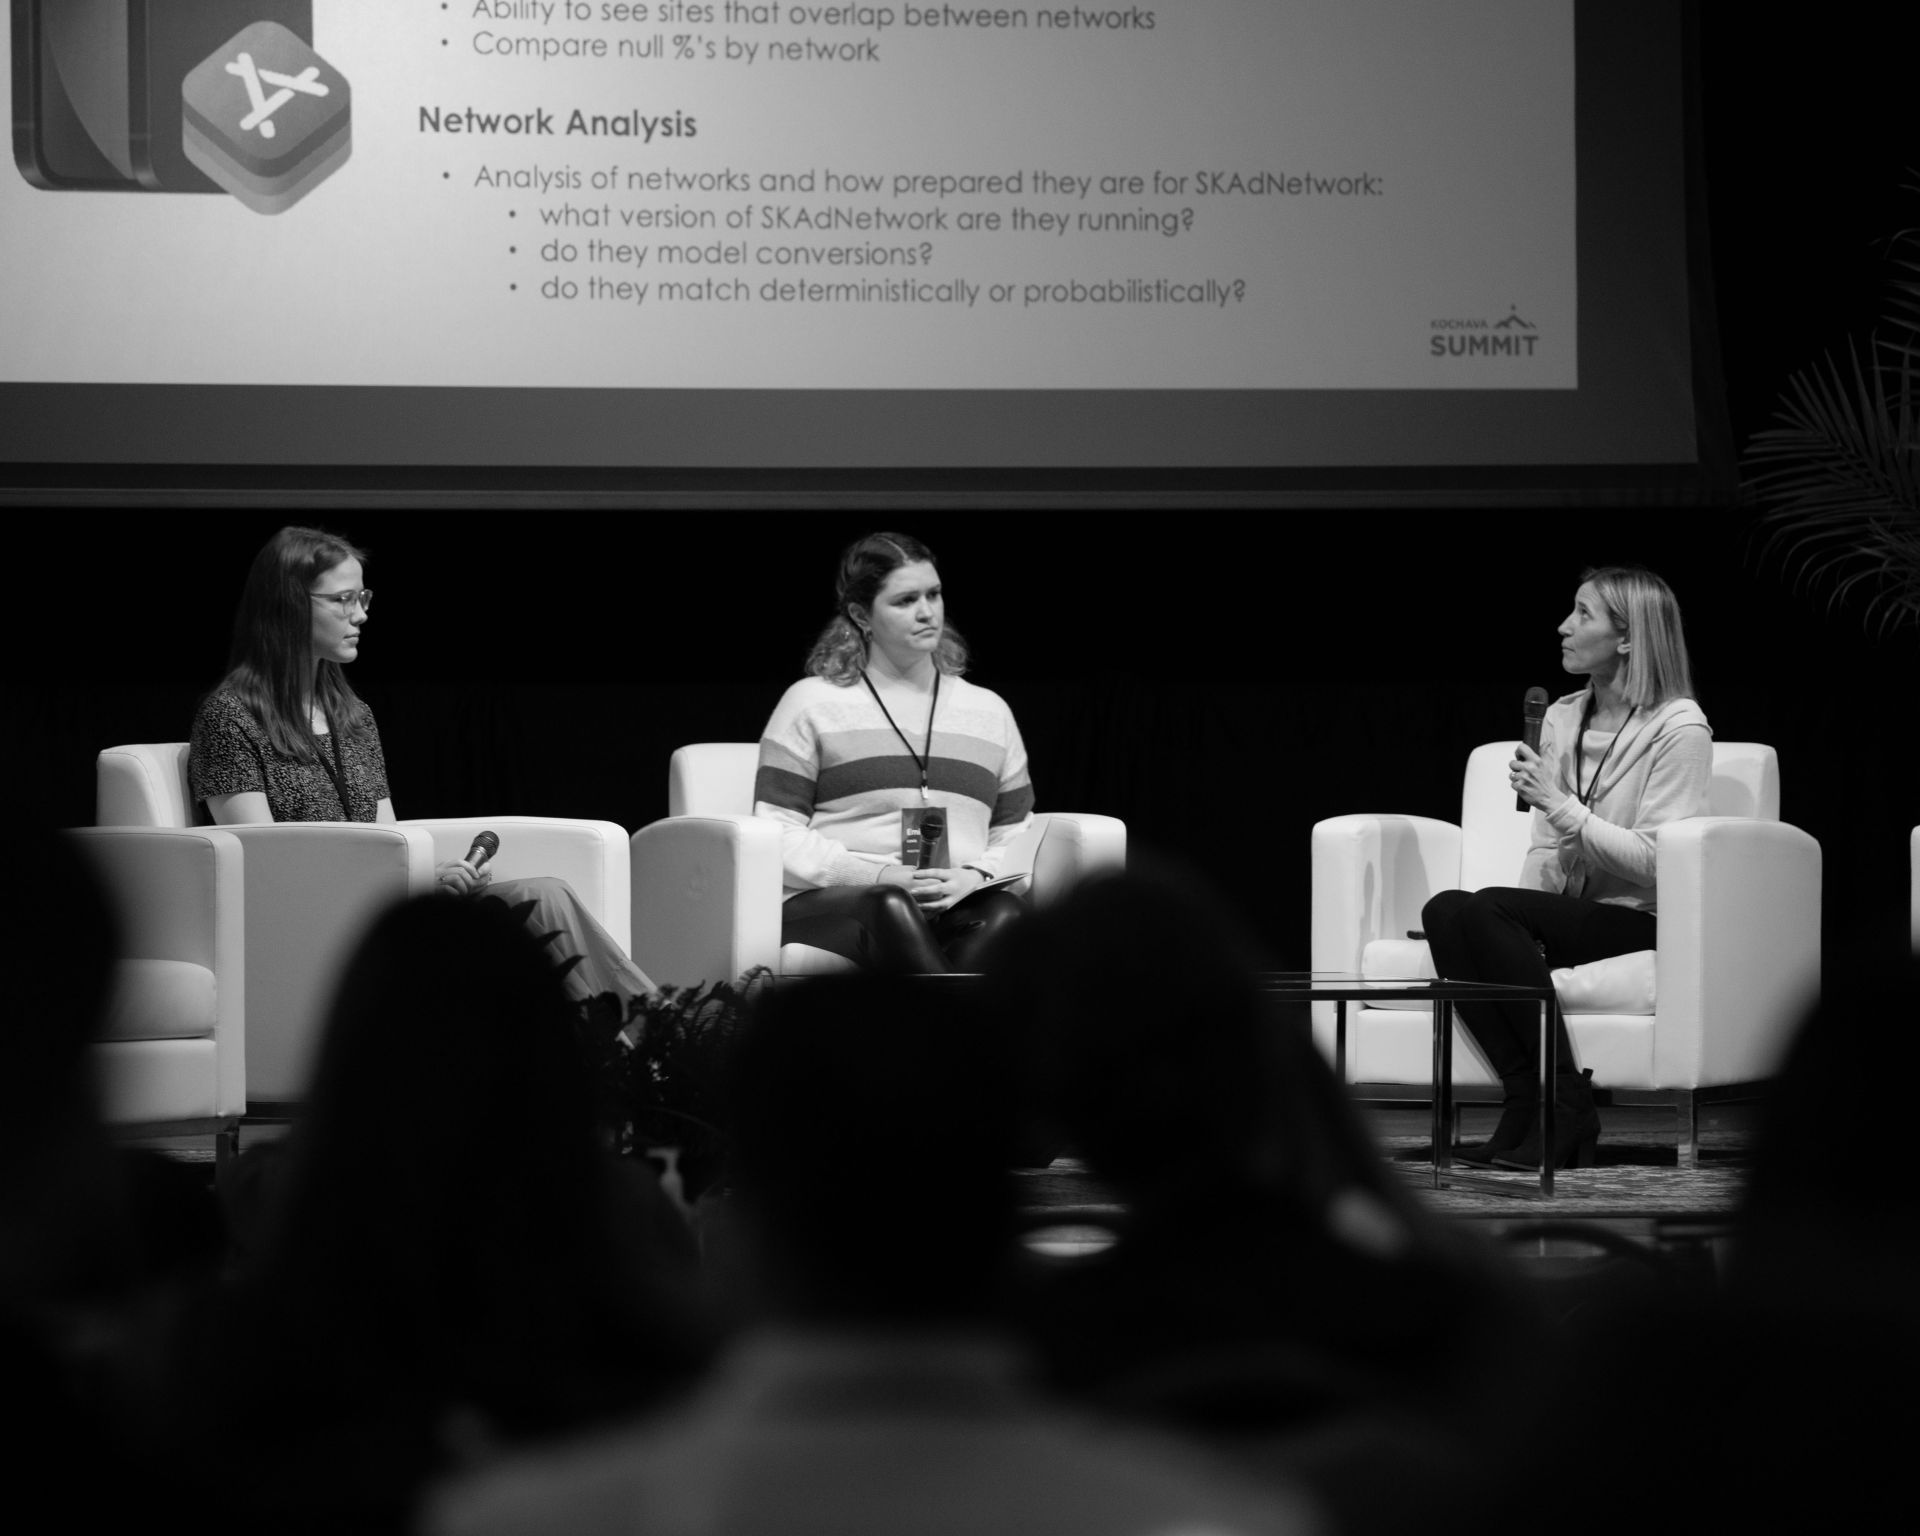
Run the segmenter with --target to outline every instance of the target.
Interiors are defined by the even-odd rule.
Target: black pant
[[[1492,886],[1475,892],[1452,890],[1436,894],[1423,908],[1422,921],[1438,975],[1449,979],[1535,986],[1550,986],[1550,970],[1655,947],[1658,920],[1649,912],[1554,893]],[[1502,1079],[1539,1071],[1538,1012],[1535,1004],[1457,1003],[1456,1013]],[[1563,1072],[1575,1070],[1570,1039],[1562,1019],[1558,1022],[1558,1061]]]
[[[900,974],[931,974],[978,971],[980,956],[997,933],[1025,911],[1025,901],[1004,887],[976,892],[931,917],[923,912],[905,887],[878,883],[868,886],[828,887],[800,892],[784,901],[781,943],[803,943],[844,956],[871,970]]]

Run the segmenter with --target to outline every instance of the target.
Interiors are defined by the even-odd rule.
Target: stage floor
[[[1701,1111],[1701,1166],[1689,1172],[1678,1168],[1671,1110],[1606,1106],[1596,1168],[1558,1172],[1554,1199],[1517,1198],[1470,1189],[1432,1189],[1426,1105],[1369,1103],[1361,1107],[1369,1128],[1419,1204],[1444,1220],[1462,1223],[1519,1259],[1555,1264],[1603,1257],[1578,1231],[1584,1228],[1683,1260],[1697,1275],[1719,1273],[1742,1192],[1758,1105],[1715,1105]],[[1045,1169],[1021,1169],[1015,1177],[1030,1245],[1063,1258],[1089,1255],[1108,1245],[1124,1209],[1076,1158],[1063,1155]],[[212,1164],[210,1137],[144,1143],[183,1161]],[[1470,1143],[1489,1135],[1498,1112],[1491,1106],[1468,1106],[1463,1113],[1463,1138]],[[243,1148],[284,1133],[278,1125],[243,1128]],[[1495,1174],[1518,1189],[1537,1188],[1537,1174]]]
[[[1741,1198],[1758,1105],[1715,1105],[1701,1111],[1701,1166],[1689,1172],[1677,1167],[1674,1114],[1669,1110],[1613,1106],[1602,1109],[1603,1129],[1595,1168],[1557,1172],[1554,1199],[1524,1199],[1465,1189],[1435,1190],[1425,1182],[1432,1163],[1425,1104],[1363,1105],[1368,1126],[1420,1205],[1446,1220],[1463,1223],[1548,1279],[1609,1261],[1608,1241],[1620,1239],[1679,1264],[1687,1274],[1709,1284],[1723,1269],[1732,1222]],[[1044,1170],[1022,1170],[1018,1176],[1031,1244],[1061,1258],[1089,1255],[1107,1245],[1122,1208],[1079,1161],[1064,1156]],[[1470,1143],[1490,1135],[1498,1110],[1473,1106],[1463,1112],[1462,1138]],[[1519,1188],[1537,1187],[1537,1174],[1498,1174]]]

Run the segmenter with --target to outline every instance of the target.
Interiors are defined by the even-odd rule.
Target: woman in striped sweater
[[[786,691],[763,733],[755,792],[756,814],[781,823],[786,889],[782,939],[836,952],[872,969],[912,973],[973,971],[989,939],[1023,910],[1022,898],[994,882],[1007,849],[1027,829],[1034,801],[1023,745],[1011,712],[996,694],[965,681],[966,645],[945,620],[944,595],[932,552],[915,538],[878,532],[854,543],[841,556],[835,615],[814,645],[804,678]],[[930,810],[944,818],[946,856],[930,868],[907,863],[904,828]]]

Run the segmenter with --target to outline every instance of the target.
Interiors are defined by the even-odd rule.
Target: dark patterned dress
[[[364,727],[356,734],[316,736],[316,748],[339,775],[348,795],[343,807],[332,776],[321,762],[296,760],[277,749],[252,709],[233,690],[219,689],[207,697],[196,716],[190,737],[189,774],[192,793],[197,803],[214,796],[263,791],[275,822],[338,821],[374,822],[379,801],[390,796],[381,740],[370,710],[363,713]]]
[[[336,733],[316,737],[316,748],[339,775],[347,793],[345,806],[326,765],[290,757],[278,750],[250,707],[233,690],[218,689],[207,697],[196,716],[190,737],[189,781],[196,804],[216,795],[264,792],[274,822],[340,821],[375,822],[380,801],[391,797],[377,725],[363,704],[363,728],[349,737]],[[515,904],[533,902],[528,920],[535,932],[548,935],[560,953],[579,957],[565,978],[569,993],[579,999],[611,991],[624,1000],[653,993],[657,989],[585,907],[565,880],[545,876],[493,881],[487,895]]]

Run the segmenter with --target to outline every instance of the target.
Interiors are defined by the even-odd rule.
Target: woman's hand
[[[436,891],[442,894],[465,896],[475,895],[484,890],[491,880],[491,870],[483,866],[477,869],[464,859],[437,864],[435,872]]]
[[[1537,752],[1522,742],[1516,745],[1516,754],[1509,764],[1510,782],[1518,795],[1529,804],[1543,811],[1552,810],[1564,797],[1564,792],[1552,779],[1546,764]]]
[[[986,877],[977,870],[966,867],[952,869],[924,869],[913,871],[910,892],[922,912],[932,914],[943,912],[984,884]]]

